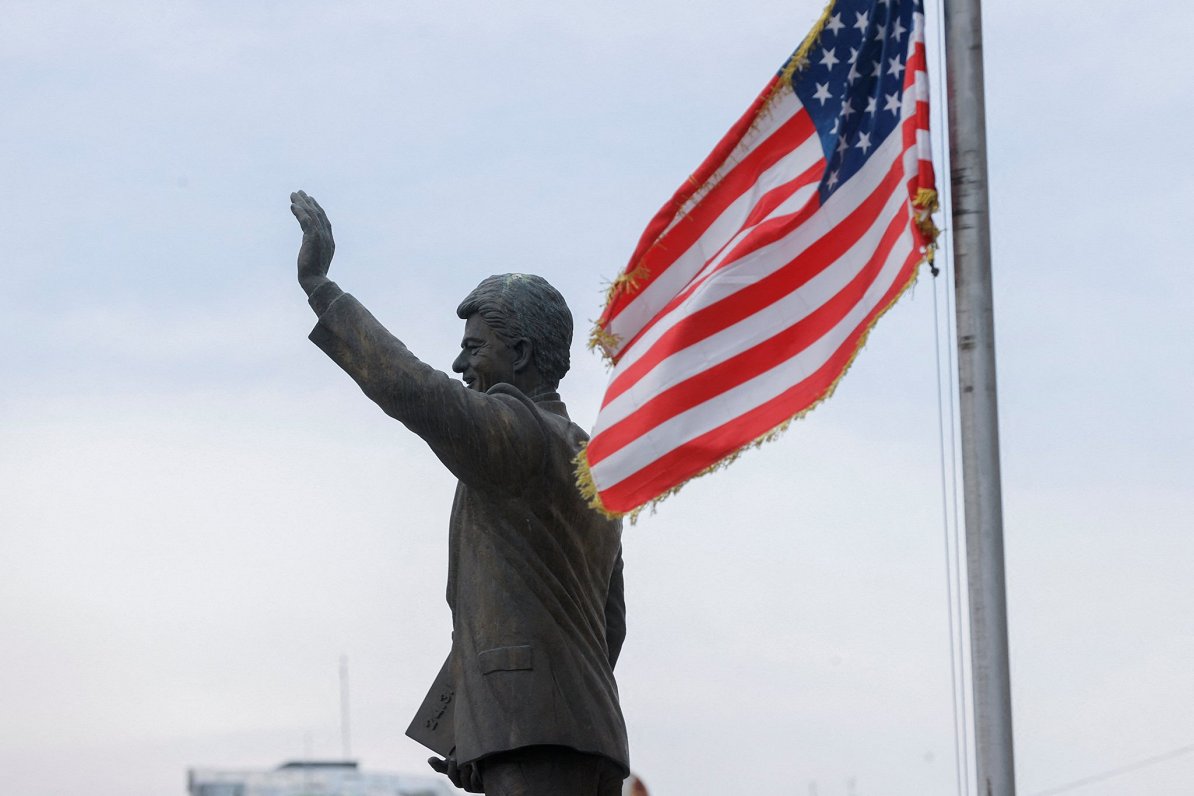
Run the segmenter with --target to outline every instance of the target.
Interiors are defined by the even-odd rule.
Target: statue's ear
[[[514,352],[514,360],[513,364],[514,372],[517,373],[525,371],[532,361],[533,345],[532,341],[528,338],[523,337],[516,340],[511,346]]]

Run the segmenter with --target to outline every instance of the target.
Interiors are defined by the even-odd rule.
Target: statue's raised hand
[[[300,190],[290,195],[292,212],[299,222],[303,232],[303,238],[298,257],[298,281],[308,294],[325,281],[335,249],[331,226],[324,211],[313,197]]]

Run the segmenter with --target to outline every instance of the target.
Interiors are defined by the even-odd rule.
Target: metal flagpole
[[[944,0],[951,167],[951,192],[963,472],[977,779],[980,796],[1015,796],[1003,543],[988,202],[980,0]]]

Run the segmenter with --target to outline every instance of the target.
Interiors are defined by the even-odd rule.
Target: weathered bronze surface
[[[297,275],[319,320],[309,338],[343,368],[381,409],[421,437],[459,481],[449,521],[447,599],[453,615],[453,644],[446,663],[407,733],[444,757],[428,761],[469,792],[539,796],[604,796],[618,793],[628,769],[627,741],[613,671],[625,634],[620,524],[589,509],[575,486],[572,461],[587,437],[569,418],[556,388],[568,369],[573,319],[561,295],[540,277],[515,273],[487,278],[456,309],[465,324],[460,354],[451,365],[460,382],[420,361],[355,299],[326,277],[335,248],[330,223],[316,201],[301,191],[291,195],[291,208],[303,230]]]

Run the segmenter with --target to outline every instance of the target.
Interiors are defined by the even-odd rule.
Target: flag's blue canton
[[[837,0],[817,41],[808,53],[806,63],[798,67],[792,77],[793,89],[811,116],[818,132],[828,165],[819,189],[822,202],[858,171],[866,160],[898,125],[903,95],[904,70],[913,23],[913,15],[921,11],[921,0]]]

